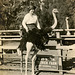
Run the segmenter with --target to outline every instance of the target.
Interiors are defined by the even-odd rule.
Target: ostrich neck
[[[57,25],[57,19],[55,13],[53,11],[52,15],[53,13],[54,20],[54,24],[52,26],[53,30]]]
[[[66,19],[66,23],[67,29],[69,29],[69,25],[67,17]],[[70,35],[70,33],[71,32],[67,31],[67,35]]]
[[[66,18],[66,24],[68,30],[69,28],[68,20]]]
[[[42,5],[40,5],[40,9],[42,10]]]

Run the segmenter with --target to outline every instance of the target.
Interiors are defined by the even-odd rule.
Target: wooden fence
[[[58,56],[57,54],[55,55],[51,53],[49,48],[48,50],[49,52],[41,51],[38,52],[34,59],[36,58],[40,58],[38,57],[42,58],[44,55],[44,58],[51,57],[51,56],[56,57],[58,58],[59,62],[57,62],[58,69],[57,67],[57,69],[53,69],[45,70],[39,69],[39,71],[58,71],[60,74],[61,75],[63,74],[63,72],[73,73],[66,70],[63,70],[62,66],[63,67],[62,63],[63,59],[64,58],[68,57],[67,56],[67,54],[64,55],[66,56],[63,56],[63,52],[66,51],[75,49],[75,47],[73,47],[69,45],[68,46],[63,44],[62,42],[65,41],[75,41],[75,29],[63,29],[65,30],[61,29],[55,29],[53,30],[54,34],[54,37],[49,34],[49,41],[53,41],[51,40],[56,41],[57,44],[55,46],[55,52],[57,49]],[[12,45],[14,46],[9,45],[11,46],[5,46],[3,45],[3,41],[12,41],[10,42],[15,41],[19,41],[19,43],[22,38],[21,35],[22,37],[22,31],[20,30],[0,30],[0,52],[2,59],[2,63],[4,59],[3,60],[4,54],[3,53],[5,49],[10,49],[8,50],[17,49],[18,46]],[[21,72],[22,74],[23,61],[24,63],[23,59],[23,55],[20,57],[21,61],[20,59],[21,65]],[[67,31],[71,32],[72,30],[73,34],[71,35],[63,34],[60,32],[66,32],[67,34]],[[52,47],[52,45],[50,46],[50,44],[49,42],[46,46],[46,47],[49,46],[51,47]],[[74,72],[73,74],[75,74]],[[74,56],[73,57],[74,59]]]

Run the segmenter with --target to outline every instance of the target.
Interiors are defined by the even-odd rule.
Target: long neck
[[[68,30],[69,28],[68,19],[66,19],[66,24]]]
[[[57,20],[56,16],[54,12],[52,12],[54,19],[54,24],[52,26],[53,30],[57,25]]]
[[[66,24],[68,30],[69,28],[68,17],[66,17]],[[67,35],[70,35],[70,33],[71,32],[67,31]]]
[[[43,9],[41,4],[40,7],[41,11]]]

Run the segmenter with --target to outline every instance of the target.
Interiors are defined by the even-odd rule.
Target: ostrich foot
[[[21,52],[19,48],[17,50],[18,55],[21,56]]]
[[[32,75],[36,75],[33,71],[32,74]]]
[[[25,75],[27,75],[27,71],[25,71]]]
[[[31,75],[35,75],[37,74],[33,74]]]
[[[24,74],[27,75],[27,73]]]

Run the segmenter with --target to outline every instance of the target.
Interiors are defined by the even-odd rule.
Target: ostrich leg
[[[31,42],[27,42],[26,44],[27,52],[25,58],[25,75],[27,75],[27,67],[28,57],[31,49],[33,45]]]
[[[32,59],[32,75],[36,75],[34,73],[34,66],[35,62],[36,54],[35,54]]]
[[[37,52],[38,54],[38,50],[34,52],[32,59],[32,75],[35,75],[34,72],[35,63]]]

